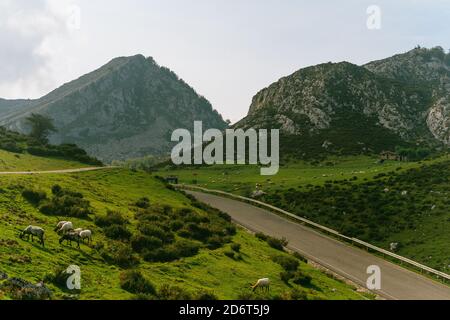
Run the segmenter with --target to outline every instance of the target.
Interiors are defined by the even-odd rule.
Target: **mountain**
[[[172,130],[179,128],[192,129],[195,120],[203,121],[205,127],[224,129],[227,125],[206,99],[198,94],[174,73],[167,68],[159,66],[152,58],[137,55],[130,57],[122,57],[114,59],[99,69],[64,85],[38,100],[0,101],[0,124],[20,132],[27,132],[28,129],[24,120],[32,113],[44,114],[53,118],[58,131],[49,139],[53,143],[75,143],[92,155],[106,162],[152,155],[168,154],[171,146],[170,137]]]
[[[262,90],[254,97],[247,117],[236,124],[237,128],[280,128],[282,133],[281,150],[300,157],[307,157],[323,153],[335,153],[346,154],[372,152],[393,149],[397,146],[450,146],[450,54],[446,54],[441,47],[431,49],[417,48],[409,52],[386,59],[359,66],[347,62],[323,64],[302,69]]]

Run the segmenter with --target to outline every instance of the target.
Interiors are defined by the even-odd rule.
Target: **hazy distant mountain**
[[[328,63],[302,69],[262,90],[253,99],[248,116],[238,123],[235,127],[278,128],[282,129],[282,150],[299,156],[308,156],[320,153],[347,153],[378,152],[384,149],[393,149],[398,145],[450,145],[450,54],[446,54],[441,48],[428,49],[416,48],[410,52],[360,66],[345,62],[333,64]]]
[[[224,129],[226,125],[222,118],[205,98],[200,96],[188,85],[169,69],[160,66],[151,58],[138,55],[137,56],[116,58],[101,68],[78,79],[66,84],[38,100],[20,100],[16,101],[0,100],[0,124],[21,132],[28,131],[24,120],[30,113],[43,113],[54,119],[58,132],[51,137],[52,143],[75,143],[87,150],[90,154],[106,161],[141,157],[148,155],[160,155],[170,151],[170,134],[176,128],[192,129],[194,120],[202,120],[205,127]]]

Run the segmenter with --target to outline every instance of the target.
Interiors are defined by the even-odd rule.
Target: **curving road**
[[[268,235],[279,238],[284,237],[289,241],[289,249],[297,251],[312,260],[354,282],[365,287],[368,276],[366,272],[368,266],[375,265],[379,266],[381,270],[381,290],[376,292],[385,298],[395,300],[450,300],[450,288],[438,282],[432,280],[356,248],[335,240],[306,227],[263,209],[239,201],[208,194],[191,191],[186,191],[201,201],[230,214],[235,222],[255,232],[262,232]]]

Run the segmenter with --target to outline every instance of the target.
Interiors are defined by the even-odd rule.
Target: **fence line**
[[[321,225],[307,219],[303,218],[284,210],[263,202],[253,199],[218,190],[212,190],[196,186],[184,185],[176,185],[177,188],[203,191],[207,193],[216,194],[237,199],[249,203],[258,205],[280,213],[303,223],[307,225],[333,235],[336,237],[349,242],[356,243],[364,247],[385,255],[415,267],[421,270],[435,275],[442,278],[444,280],[450,280],[450,275],[419,263],[381,248],[375,246],[361,240],[343,235],[335,230]]]

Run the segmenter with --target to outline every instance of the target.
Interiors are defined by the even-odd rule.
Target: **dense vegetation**
[[[73,160],[92,165],[101,165],[101,162],[96,159],[91,157],[82,149],[73,144],[52,145],[30,136],[28,136],[8,130],[0,126],[0,149],[19,154],[26,154],[26,153],[37,156],[46,157],[63,158],[61,159]]]
[[[450,218],[448,214],[450,185],[450,161],[429,165],[424,165],[401,172],[398,170],[376,175],[373,180],[359,181],[358,177],[342,180],[327,180],[324,185],[309,185],[271,192],[263,196],[263,200],[324,225],[331,227],[348,236],[356,237],[369,242],[386,246],[389,240],[402,240],[400,245],[405,247],[419,245],[427,238],[421,229],[422,225],[436,221],[444,228],[450,228]],[[422,254],[420,258],[425,262],[441,269],[444,267],[449,253],[448,246],[441,249],[439,256],[434,256],[432,260],[425,259],[426,253]],[[417,236],[405,238],[400,235],[406,232],[411,232]],[[435,239],[443,235],[435,234]]]

